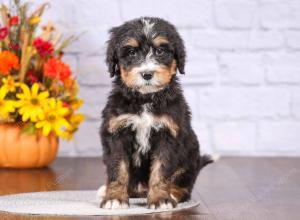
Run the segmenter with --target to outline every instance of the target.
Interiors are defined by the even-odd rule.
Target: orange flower
[[[71,71],[69,66],[60,60],[55,58],[50,58],[44,65],[44,75],[50,78],[55,79],[59,79],[63,81],[69,78],[71,74]]]
[[[67,89],[71,89],[74,85],[76,83],[75,80],[69,77],[68,79],[64,80],[64,85]]]
[[[4,75],[8,75],[10,73],[11,69],[18,69],[19,63],[19,58],[14,54],[9,51],[2,51],[4,52],[0,52],[0,74]]]

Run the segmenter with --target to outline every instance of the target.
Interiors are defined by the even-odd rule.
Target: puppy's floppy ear
[[[116,41],[115,36],[116,38],[116,33],[118,29],[116,26],[115,28],[113,28],[109,31],[110,35],[110,39],[107,42],[106,60],[106,62],[108,66],[108,70],[110,74],[111,77],[113,77],[119,73],[118,60],[116,52],[117,44],[116,46]]]
[[[185,50],[184,43],[181,37],[178,35],[177,39],[175,41],[175,59],[177,63],[177,67],[179,71],[181,74],[185,74],[185,66],[186,54]]]

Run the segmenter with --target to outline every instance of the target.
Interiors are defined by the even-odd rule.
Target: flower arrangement
[[[51,134],[71,140],[79,125],[85,117],[77,112],[83,101],[77,98],[78,90],[78,86],[69,66],[61,60],[64,54],[63,51],[71,42],[75,38],[71,37],[63,40],[62,36],[59,31],[50,22],[40,28],[41,17],[48,4],[43,4],[29,15],[29,3],[21,3],[20,0],[12,0],[9,8],[2,3],[0,11],[2,18],[0,25],[0,123],[19,123],[23,125],[23,131],[32,134],[40,131],[45,137]]]

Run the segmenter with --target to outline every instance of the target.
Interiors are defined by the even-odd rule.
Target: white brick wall
[[[107,30],[111,27],[120,24],[126,20],[141,16],[159,16],[167,19],[177,26],[186,44],[188,55],[188,59],[185,76],[180,76],[185,92],[186,97],[191,107],[193,118],[192,124],[198,135],[204,151],[235,155],[300,155],[300,0],[294,0],[156,0],[152,1],[128,0],[63,0],[51,0],[52,6],[46,17],[58,23],[66,34],[82,34],[79,40],[68,50],[66,58],[72,65],[73,69],[77,76],[81,86],[80,94],[86,101],[82,109],[87,115],[87,120],[80,129],[73,142],[67,144],[63,142],[60,151],[60,155],[75,156],[95,156],[101,154],[100,142],[97,133],[100,122],[100,112],[104,105],[110,88],[110,82],[104,62],[105,48],[105,42],[108,37]],[[39,0],[35,2],[45,2]]]

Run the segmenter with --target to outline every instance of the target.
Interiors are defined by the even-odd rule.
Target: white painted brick
[[[45,11],[44,12],[42,19],[42,24],[46,24],[49,21],[53,22],[56,27],[59,28],[69,28],[73,27],[74,19],[73,13],[73,9],[75,5],[74,2],[70,7],[70,1],[67,0],[63,1],[55,0],[51,0],[50,2],[49,0],[50,7],[47,7]],[[45,2],[46,1],[40,0],[37,0],[30,2],[33,3],[32,8],[34,9]]]
[[[188,60],[191,59],[198,57],[199,57],[200,54],[205,51],[202,50],[196,47],[197,37],[199,34],[199,30],[195,29],[190,29],[178,28],[179,33],[184,42],[184,46],[185,46],[187,58]]]
[[[291,109],[292,115],[298,119],[300,119],[300,89],[296,89],[292,91],[291,102]]]
[[[220,56],[220,61],[221,69],[220,78],[222,83],[227,84],[237,84],[254,85],[259,84],[263,81],[264,73],[263,62],[263,58],[261,54],[229,53],[225,53]]]
[[[211,145],[210,134],[208,127],[209,126],[205,123],[201,122],[194,117],[193,116],[192,125],[192,126],[196,134],[200,145],[200,149],[201,153],[206,154],[210,154],[214,152]]]
[[[86,118],[92,120],[100,120],[102,110],[104,107],[107,101],[107,97],[110,91],[110,87],[89,87],[81,86],[79,92],[79,97],[84,99],[84,103],[80,109],[80,112],[86,115]]]
[[[184,87],[183,85],[183,90],[185,98],[188,104],[193,115],[193,118],[198,117],[195,115],[198,110],[198,103],[197,105],[198,99],[198,87],[196,86],[191,86],[185,85]]]
[[[284,46],[284,38],[281,32],[277,31],[250,31],[248,37],[247,35],[248,41],[248,45],[250,49],[258,49],[263,50],[274,49],[278,49]]]
[[[101,102],[93,103],[87,102],[81,107],[80,112],[84,114],[85,114],[86,118],[90,120],[100,120],[101,118],[101,113],[104,108],[106,103],[106,99],[102,99]]]
[[[248,122],[242,122],[220,122],[213,126],[212,135],[213,133],[214,146],[219,152],[229,154],[227,153],[240,152],[240,151],[247,152],[253,152],[256,142],[256,133],[255,124]]]
[[[288,3],[290,10],[291,10],[289,14],[290,16],[289,23],[288,27],[291,28],[295,28],[299,29],[300,27],[300,1],[298,0],[290,0],[292,1],[288,1]]]
[[[86,118],[90,120],[99,120],[101,118],[101,114],[103,107],[104,109],[105,104],[101,102],[97,103],[84,102],[86,103],[81,107],[80,112],[84,114],[85,114]],[[104,100],[103,101],[104,103]]]
[[[198,109],[198,104],[197,106],[198,99],[198,95],[197,90],[200,89],[196,86],[183,86],[184,95],[185,97],[191,112],[192,116],[192,126],[197,136],[201,146],[201,151],[208,153],[209,153],[213,152],[210,139],[210,133],[208,129],[208,125],[205,123],[203,123],[197,115]]]
[[[279,31],[256,31],[258,30],[250,31],[238,31],[234,30],[230,31],[229,30],[225,31],[215,30],[191,30],[184,34],[189,35],[189,39],[193,41],[195,46],[204,49],[215,49],[230,50],[249,49],[247,48],[254,49],[277,49],[283,46],[284,42],[284,39],[282,35]]]
[[[260,15],[261,23],[262,27],[271,29],[274,28],[299,28],[300,26],[300,2],[297,0],[264,0],[261,2]]]
[[[52,21],[53,19],[57,22],[67,27],[72,28],[79,28],[82,26],[87,26],[91,27],[96,26],[104,26],[108,27],[117,25],[121,23],[120,11],[118,9],[118,0],[91,0],[87,1],[83,0],[76,0],[76,3],[72,0],[50,0],[51,7],[44,16]],[[46,1],[39,0],[35,0],[35,4],[43,3]]]
[[[85,85],[90,86],[88,85],[94,86],[99,85],[97,86],[106,85],[111,85],[111,83],[112,79],[111,79],[107,69],[108,69],[105,63],[105,57],[103,56],[80,56],[78,64],[78,79],[81,85]]]
[[[68,0],[68,6],[74,5],[73,10],[74,8],[73,14],[77,19],[73,21],[75,25],[79,26],[84,25],[92,27],[97,26],[102,26],[109,27],[113,26],[120,25],[121,21],[121,17],[118,8],[118,0],[88,0],[90,1],[82,0],[77,0],[75,5],[73,0]],[[55,0],[60,2],[60,0]]]
[[[215,16],[218,27],[223,28],[237,28],[246,29],[252,27],[257,23],[258,11],[258,5],[256,1],[250,0],[236,1],[238,0],[217,0],[215,3]]]
[[[110,91],[110,87],[91,87],[81,86],[79,92],[79,97],[83,98],[84,99],[86,103],[92,103],[90,104],[97,103],[101,103],[105,102]]]
[[[216,78],[218,74],[218,64],[216,55],[209,53],[202,53],[199,51],[197,57],[193,57],[189,56],[186,63],[185,72],[186,73],[184,76],[180,76],[181,82],[184,84],[203,84],[212,83],[216,81]]]
[[[290,66],[286,67],[282,66],[278,66],[276,67],[268,67],[267,72],[267,81],[271,83],[278,84],[282,84],[289,83],[293,84],[298,83],[296,84],[300,83],[300,71],[299,67]]]
[[[80,156],[100,156],[102,153],[102,149],[100,143],[99,129],[100,125],[100,121],[92,121],[94,122],[88,121],[84,121],[86,122],[83,122],[79,129],[74,138],[75,147],[77,155]]]
[[[73,157],[77,155],[73,139],[72,141],[68,141],[60,139],[59,142],[58,157]]]
[[[283,89],[276,88],[272,89],[258,88],[240,88],[219,88],[213,89],[199,90],[198,113],[201,118],[213,118],[220,119],[224,118],[239,119],[266,118],[264,117],[272,118],[280,116],[288,116],[290,111],[289,106],[290,99],[290,95],[288,91]]]
[[[46,10],[41,24],[44,25],[49,21],[53,22],[55,27],[60,30],[64,38],[72,36],[78,37],[79,39],[69,46],[66,51],[67,52],[88,53],[86,54],[95,53],[103,53],[104,44],[107,39],[107,33],[108,29],[115,25],[120,24],[121,22],[118,10],[109,10],[111,13],[104,13],[112,7],[116,8],[116,1],[103,0],[99,1],[95,0],[87,1],[80,0],[76,1],[76,5],[73,0],[66,0],[62,1],[58,0],[53,0],[49,2],[51,6]],[[46,2],[41,0],[34,0],[35,6]]]
[[[299,52],[297,53],[282,53],[268,54],[266,57],[266,80],[271,83],[300,83],[300,54]]]
[[[293,152],[298,151],[300,146],[300,137],[299,133],[300,129],[300,122],[280,121],[276,122],[261,122],[259,125],[258,151],[264,151],[285,152]]]
[[[292,49],[300,49],[300,31],[288,31],[288,33],[287,31],[285,35],[286,37],[286,42],[288,47]]]
[[[164,18],[172,23],[176,26],[183,27],[207,27],[211,25],[212,21],[212,13],[211,15],[212,8],[211,1],[199,0],[191,0],[187,1],[181,0],[163,0],[165,1],[157,0],[149,1],[129,0],[124,1],[120,1],[121,5],[121,12],[124,20],[129,20],[140,17],[145,16],[151,16]]]
[[[191,39],[197,47],[204,49],[217,49],[230,50],[245,49],[247,46],[247,40],[248,32],[244,31],[229,31],[207,30],[192,30],[187,33],[188,35],[189,33]]]
[[[183,85],[183,93],[189,108],[191,112],[192,118],[192,123],[196,123],[195,124],[200,121],[201,121],[198,114],[199,110],[199,92],[202,90],[201,87],[200,87],[196,85]],[[201,126],[203,125],[201,122]]]
[[[77,38],[66,50],[67,53],[78,53],[88,55],[95,55],[93,54],[101,55],[105,54],[106,48],[106,42],[108,39],[108,28],[100,27],[94,26],[96,27],[85,27],[84,25],[84,27],[76,29],[66,29],[64,33],[65,33],[65,36],[76,36]]]
[[[263,0],[260,7],[260,15],[261,23],[262,27],[267,28],[284,28],[288,26],[289,22],[289,18],[290,10],[286,0]]]

